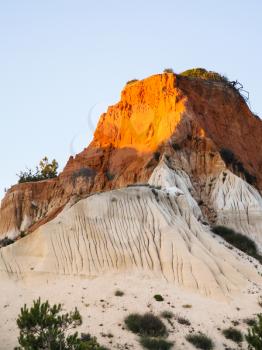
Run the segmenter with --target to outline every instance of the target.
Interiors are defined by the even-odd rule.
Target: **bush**
[[[245,338],[249,345],[249,349],[253,349],[258,350],[262,349],[262,314],[258,314],[257,316],[258,320],[256,320],[254,325],[250,328],[248,330],[248,334]]]
[[[254,318],[247,318],[242,321],[247,324],[249,326],[254,326],[256,323],[256,319]]]
[[[210,350],[214,348],[214,344],[212,340],[208,337],[205,335],[201,333],[197,334],[190,334],[186,336],[186,340],[195,346],[196,348],[206,350]]]
[[[157,337],[165,336],[167,334],[167,330],[165,325],[164,324],[161,320],[161,319],[150,313],[147,313],[143,315],[137,314],[130,314],[130,315],[126,317],[125,322],[126,325],[129,330],[134,333],[142,336]]]
[[[227,165],[231,165],[233,168],[233,170],[243,174],[247,182],[251,184],[251,185],[256,183],[256,177],[252,175],[246,170],[241,162],[236,158],[234,154],[231,150],[226,148],[223,148],[220,150],[220,154],[222,158]]]
[[[183,317],[177,317],[177,322],[180,324],[190,326],[191,324],[191,322],[187,319]]]
[[[10,244],[14,243],[14,240],[7,237],[4,238],[0,240],[0,248],[10,245]]]
[[[71,335],[67,333],[68,330],[76,327],[82,324],[82,317],[76,308],[72,313],[61,314],[62,308],[61,304],[50,306],[48,301],[41,303],[40,297],[38,300],[33,302],[33,305],[29,310],[25,304],[18,317],[17,322],[20,332],[18,341],[22,348],[27,350],[36,349],[78,349],[82,341],[78,337],[77,332]]]
[[[58,163],[54,158],[51,163],[49,162],[47,157],[45,157],[40,161],[39,166],[36,167],[36,171],[34,172],[30,169],[25,170],[27,171],[22,171],[18,174],[17,175],[19,178],[18,183],[31,182],[39,181],[53,178],[57,177]]]
[[[163,300],[165,299],[161,296],[163,295],[157,294],[155,296],[154,294],[154,299],[159,302],[165,301]]]
[[[214,226],[212,229],[213,232],[218,235],[222,237],[229,243],[248,255],[257,259],[261,262],[262,261],[262,257],[258,253],[256,245],[254,241],[242,234],[238,233],[231,229],[224,226]]]
[[[173,342],[170,342],[163,339],[157,339],[145,337],[144,337],[140,339],[140,344],[145,348],[151,350],[168,350],[173,346]]]
[[[168,319],[172,319],[174,316],[174,314],[170,311],[164,311],[160,314],[162,318]]]
[[[174,72],[172,68],[166,68],[166,70],[165,68],[163,72],[166,73],[173,73],[174,75]]]
[[[231,327],[222,331],[222,332],[226,339],[229,339],[237,343],[239,343],[243,341],[243,337],[242,332],[232,327]]]
[[[116,290],[115,292],[115,296],[119,296],[120,297],[124,295],[124,292],[119,290]]]
[[[202,68],[193,68],[180,73],[180,75],[189,77],[194,78],[198,78],[206,80],[214,81],[218,81],[228,83],[228,79],[224,76],[223,76],[216,72],[212,71],[207,71],[206,69]]]
[[[227,164],[231,164],[236,161],[234,153],[229,149],[225,148],[223,148],[220,150],[220,154],[222,158],[225,162]]]
[[[108,350],[108,349],[100,345],[97,341],[96,337],[91,337],[91,335],[90,334],[86,334],[82,333],[79,347],[74,348],[77,350]]]

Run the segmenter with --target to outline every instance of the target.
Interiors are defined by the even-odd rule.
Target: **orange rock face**
[[[231,169],[243,178],[247,172],[256,178],[255,186],[262,191],[262,122],[251,113],[242,97],[232,88],[222,82],[212,82],[167,73],[153,76],[127,85],[122,92],[120,102],[108,108],[108,112],[101,116],[91,144],[74,158],[70,158],[65,168],[58,178],[37,183],[29,183],[13,186],[8,192],[2,203],[0,214],[0,236],[16,236],[21,231],[32,231],[38,226],[51,219],[72,199],[76,200],[95,192],[121,187],[133,183],[146,182],[161,158],[165,157],[169,162],[171,167],[177,167],[186,171],[190,177],[200,198],[204,198],[205,184],[207,178],[216,174],[226,166],[218,152],[223,148],[231,150],[242,167]]]

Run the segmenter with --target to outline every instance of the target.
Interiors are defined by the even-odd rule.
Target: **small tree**
[[[49,161],[47,157],[44,157],[40,162],[39,164],[40,168],[40,172],[43,178],[52,178],[57,176],[58,163],[54,158],[50,164]]]
[[[71,335],[67,335],[67,332],[71,329],[76,327],[82,324],[82,318],[76,307],[73,312],[62,314],[62,308],[61,304],[50,306],[48,301],[42,303],[39,297],[39,299],[33,302],[33,306],[29,310],[26,305],[22,308],[17,320],[17,324],[20,330],[18,341],[21,347],[16,349],[35,350],[45,349],[54,350],[59,350],[61,349],[66,350],[79,349],[81,344],[81,339],[78,338],[78,333],[76,332]]]
[[[249,345],[247,349],[258,350],[262,349],[262,314],[259,314],[257,315],[258,319],[252,327],[248,329],[248,335],[246,335],[246,339]]]

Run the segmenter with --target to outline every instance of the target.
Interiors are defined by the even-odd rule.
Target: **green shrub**
[[[242,234],[236,232],[232,229],[228,228],[224,226],[214,226],[212,229],[213,232],[223,238],[229,243],[248,255],[253,257],[257,259],[261,262],[262,261],[262,257],[258,253],[256,245],[254,241]]]
[[[7,237],[4,238],[0,240],[0,248],[10,245],[10,244],[14,243],[14,240]]]
[[[174,314],[170,311],[164,311],[160,314],[162,318],[168,319],[172,319],[174,316]]]
[[[177,317],[176,319],[179,324],[190,326],[191,324],[191,322],[187,319],[183,317]]]
[[[248,334],[245,338],[249,345],[249,349],[260,350],[262,349],[262,314],[258,314],[257,317],[258,318],[255,322],[255,323],[252,327],[248,329]]]
[[[142,336],[157,337],[165,336],[167,334],[167,330],[166,327],[160,318],[150,313],[147,313],[143,315],[137,314],[131,314],[125,318],[125,323],[128,329],[132,332],[136,334],[138,334]]]
[[[194,78],[198,78],[206,80],[214,81],[218,81],[228,83],[228,79],[224,76],[223,76],[216,72],[210,71],[205,70],[207,69],[201,68],[193,68],[180,73],[180,75],[189,77]]]
[[[158,339],[152,338],[144,337],[140,339],[140,344],[145,348],[151,350],[168,350],[173,346],[173,342],[170,342],[163,339]]]
[[[116,290],[115,292],[115,296],[119,296],[120,297],[124,295],[124,292],[120,290]]]
[[[234,171],[241,173],[244,175],[246,181],[251,184],[251,185],[256,183],[256,177],[250,174],[245,168],[242,163],[237,159],[235,155],[231,150],[226,148],[222,148],[220,151],[220,154],[225,163],[232,166]]]
[[[256,323],[256,319],[254,318],[247,318],[242,321],[247,324],[249,326],[254,326]]]
[[[91,335],[89,334],[83,334],[82,332],[81,337],[80,344],[73,349],[78,350],[108,350],[108,349],[100,345],[97,341],[96,337],[91,337]]]
[[[214,344],[212,340],[208,337],[205,335],[201,333],[197,334],[190,334],[186,336],[186,340],[195,346],[196,348],[206,350],[210,350],[214,348]]]
[[[26,350],[37,349],[78,349],[81,342],[76,331],[73,335],[68,334],[68,330],[76,327],[82,324],[82,317],[76,308],[73,312],[61,314],[62,308],[61,304],[50,306],[48,301],[42,303],[39,297],[38,301],[33,301],[33,305],[29,310],[25,304],[21,311],[21,312],[17,319],[17,323],[20,333],[18,341],[22,348]]]
[[[239,343],[243,341],[243,337],[242,332],[232,327],[230,327],[226,329],[222,331],[222,332],[226,339],[229,339],[237,343]]]
[[[165,301],[163,300],[165,299],[161,296],[163,295],[157,294],[155,296],[154,294],[154,299],[159,302]]]
[[[174,72],[172,68],[166,68],[166,70],[165,68],[163,72],[166,73],[173,73],[174,75]]]

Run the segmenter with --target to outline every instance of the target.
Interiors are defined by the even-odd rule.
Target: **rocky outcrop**
[[[0,237],[16,237],[22,230],[31,232],[52,219],[71,201],[76,201],[91,194],[123,187],[130,184],[147,182],[162,159],[170,169],[186,173],[191,182],[194,200],[199,203],[204,217],[212,224],[218,220],[218,208],[212,204],[213,186],[224,170],[228,169],[242,179],[252,179],[252,185],[260,192],[262,188],[262,161],[261,157],[262,131],[262,122],[253,116],[240,94],[228,84],[195,79],[168,73],[153,76],[127,85],[122,92],[120,102],[108,108],[108,112],[101,116],[92,142],[86,149],[75,157],[70,158],[65,168],[58,178],[37,183],[29,183],[13,186],[7,193],[1,205],[0,216]],[[221,149],[230,150],[234,156],[233,161],[225,163],[220,154]]]

